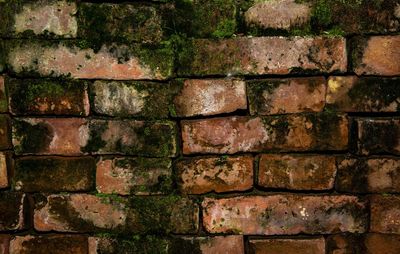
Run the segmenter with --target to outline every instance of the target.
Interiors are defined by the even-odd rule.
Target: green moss
[[[38,153],[47,151],[50,144],[53,139],[54,134],[50,126],[43,122],[40,122],[36,124],[31,124],[23,120],[14,120],[13,125],[14,129],[13,135],[20,143],[14,147],[16,153]]]
[[[218,25],[216,29],[212,34],[213,37],[218,38],[225,38],[230,37],[235,33],[236,29],[236,24],[235,20],[222,20]]]

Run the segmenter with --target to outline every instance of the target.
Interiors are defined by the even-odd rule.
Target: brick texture
[[[250,240],[250,249],[252,253],[259,254],[265,254],[269,253],[274,254],[284,253],[291,254],[301,253],[320,254],[325,254],[325,242],[324,238],[317,238],[315,239],[279,239],[257,240]]]

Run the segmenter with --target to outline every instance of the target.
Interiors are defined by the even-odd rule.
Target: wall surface
[[[31,253],[114,253],[293,254],[400,254],[400,0],[173,0],[111,1],[32,0],[0,0],[0,254]]]

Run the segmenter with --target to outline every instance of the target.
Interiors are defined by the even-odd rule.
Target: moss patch
[[[14,149],[16,153],[35,153],[46,152],[50,144],[53,139],[54,135],[53,131],[50,126],[43,122],[40,122],[36,124],[32,124],[26,121],[17,119],[13,121],[13,136],[17,140],[19,144],[15,145]]]

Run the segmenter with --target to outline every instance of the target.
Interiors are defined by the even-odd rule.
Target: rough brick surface
[[[340,191],[359,193],[377,192],[378,193],[395,193],[400,192],[400,159],[388,157],[386,158],[373,158],[369,159],[348,157],[350,158],[342,158],[338,159],[338,171],[336,183],[336,189]]]
[[[224,233],[233,232],[241,234],[260,235],[277,235],[281,234],[288,235],[301,233],[313,233],[311,234],[321,233],[356,232],[362,233],[366,231],[367,216],[366,203],[353,196],[311,196],[289,195],[274,195],[272,196],[257,196],[239,197],[218,199],[208,198],[204,199],[202,204],[203,210],[203,224],[206,230],[211,233]]]
[[[114,193],[123,195],[136,194],[160,194],[169,191],[172,187],[172,176],[171,161],[164,158],[159,159],[149,158],[109,158],[105,157],[97,162],[96,181],[96,190],[101,193],[112,194]]]
[[[25,222],[25,213],[24,215],[26,195],[22,193],[4,192],[0,192],[0,211],[3,211],[0,214],[0,231],[19,230],[24,229],[26,225]]]
[[[190,79],[183,82],[183,86],[178,95],[174,98],[175,114],[178,116],[183,117],[199,115],[212,115],[233,112],[240,109],[247,109],[246,88],[244,81],[231,79],[214,79],[208,80]]]
[[[250,247],[251,253],[258,254],[279,254],[283,253],[290,254],[304,253],[317,254],[325,254],[325,242],[324,238],[315,238],[313,239],[277,239],[255,240],[250,240]]]
[[[372,196],[370,200],[371,204],[371,216],[370,231],[377,233],[389,233],[400,234],[400,197],[391,195],[387,196],[382,196],[376,195],[378,196]]]
[[[324,114],[310,114],[308,115],[293,115],[277,117],[264,117],[260,118],[240,117],[234,117],[216,118],[204,120],[190,120],[181,122],[182,128],[183,150],[183,154],[200,153],[226,153],[230,154],[240,152],[259,152],[268,150],[297,151],[320,150],[342,150],[346,149],[348,140],[348,125],[346,117],[340,115]]]
[[[304,156],[288,155],[268,154],[260,156],[258,175],[258,184],[263,187],[268,188],[272,188],[296,190],[324,190],[333,188],[336,173],[335,156],[315,155]]]
[[[9,116],[4,114],[0,114],[0,150],[4,150],[10,148],[11,146],[11,135],[10,122],[10,118]]]
[[[330,235],[326,240],[326,246],[327,254],[350,254],[365,253],[365,250],[363,245],[364,243],[363,235],[353,234],[348,234],[344,233],[346,234],[340,234]]]
[[[0,76],[0,113],[3,113],[8,111],[8,105],[6,93],[5,81],[4,76]]]
[[[330,109],[342,112],[398,112],[400,105],[399,100],[400,96],[400,92],[398,88],[399,78],[388,78],[366,77],[359,78],[356,76],[343,76],[345,77],[336,76],[328,78],[328,84],[326,100],[327,106]]]
[[[272,79],[249,81],[247,88],[249,100],[250,114],[266,115],[305,112],[318,112],[322,111],[325,103],[325,96],[326,92],[325,79],[321,77],[317,77],[315,78],[303,78],[281,79]]]
[[[200,157],[196,158],[186,158],[179,161],[176,165],[180,188],[182,192],[190,194],[200,194],[213,191],[217,192],[244,191],[250,189],[253,185],[253,158],[250,156],[240,156],[238,157],[216,157],[204,158]]]
[[[34,157],[25,157],[17,159],[15,163],[14,182],[14,189],[18,191],[31,192],[51,192],[74,191],[90,191],[94,188],[95,162],[93,157],[75,157],[70,158],[60,157]]]
[[[369,234],[366,236],[365,243],[364,242],[366,251],[365,253],[369,254],[380,253],[392,254],[396,254],[400,252],[400,236],[398,235],[384,234]]]
[[[345,72],[347,64],[346,49],[346,44],[344,38],[306,37],[294,37],[290,38],[280,37],[257,37],[255,38],[237,38],[214,41],[208,40],[194,40],[191,46],[187,51],[181,53],[179,65],[178,74],[183,75],[243,74],[288,74],[302,70],[328,73],[336,71]]]
[[[5,188],[9,186],[8,174],[8,168],[9,161],[7,161],[7,154],[5,153],[0,153],[0,189]]]
[[[9,247],[10,237],[11,239],[10,235],[4,235],[0,234],[0,253],[7,254],[9,253]]]

